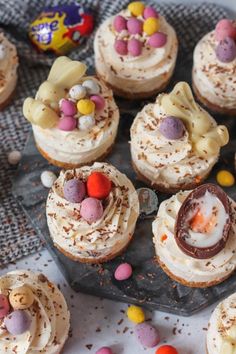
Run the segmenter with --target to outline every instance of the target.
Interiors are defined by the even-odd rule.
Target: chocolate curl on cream
[[[175,228],[175,239],[178,246],[184,253],[194,258],[201,259],[207,259],[212,257],[219,253],[224,248],[228,238],[231,225],[230,208],[229,200],[227,195],[219,186],[212,184],[205,184],[198,187],[190,193],[183,203],[178,213]]]

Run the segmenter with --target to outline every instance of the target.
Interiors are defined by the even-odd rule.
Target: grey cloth
[[[0,112],[0,239],[0,266],[6,264],[38,250],[42,247],[41,242],[11,193],[11,182],[15,169],[7,163],[7,153],[15,149],[23,151],[30,125],[26,121],[22,114],[22,108],[23,100],[28,96],[34,96],[38,86],[46,77],[50,66],[55,58],[42,54],[38,54],[31,46],[27,38],[27,31],[29,23],[46,6],[51,6],[68,1],[30,0],[0,0],[0,26],[12,42],[16,45],[20,59],[19,78],[15,95],[11,103],[4,111]],[[195,45],[202,36],[213,28],[218,20],[228,16],[227,12],[222,8],[212,4],[190,5],[160,4],[153,1],[149,4],[154,5],[161,14],[165,15],[168,21],[174,26],[178,34],[180,49],[179,60],[185,60],[191,56]],[[118,12],[130,2],[126,0],[113,1],[109,0],[84,1],[79,2],[92,9],[96,20],[96,28],[106,18]],[[93,65],[93,44],[94,34],[88,38],[84,43],[70,54],[71,58],[85,61],[92,69]]]

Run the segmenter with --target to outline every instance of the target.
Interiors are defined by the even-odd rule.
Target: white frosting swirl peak
[[[34,303],[26,310],[31,319],[31,324],[29,330],[20,335],[11,335],[6,329],[3,322],[0,327],[0,350],[1,354],[35,354],[39,353],[50,354],[58,354],[61,350],[67,338],[69,329],[69,323],[70,317],[64,297],[57,287],[52,283],[42,274],[35,274],[29,271],[22,270],[10,272],[0,278],[0,292],[4,294],[9,293],[12,289],[17,288],[23,285],[27,285],[32,290],[34,297]]]

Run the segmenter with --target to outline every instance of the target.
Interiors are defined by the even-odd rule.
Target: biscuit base
[[[105,82],[108,87],[112,89],[114,95],[120,97],[124,98],[128,100],[135,100],[142,99],[151,98],[164,91],[168,85],[171,79],[172,75],[169,77],[167,81],[158,88],[157,88],[154,90],[147,92],[132,92],[126,91],[116,87],[117,86],[112,85],[108,82],[105,79],[102,75],[100,75],[98,71],[96,71],[96,75],[102,80]]]
[[[66,251],[57,244],[54,241],[54,246],[63,254],[68,258],[74,261],[82,263],[91,264],[100,264],[105,263],[121,255],[127,248],[131,241],[133,237],[133,234],[129,239],[126,244],[123,248],[116,252],[111,254],[104,257],[96,258],[84,258],[72,255],[72,254]]]
[[[228,109],[217,105],[209,101],[204,97],[201,94],[195,84],[193,78],[192,79],[192,87],[196,97],[203,105],[212,111],[218,113],[222,114],[226,114],[232,116],[236,115],[236,108],[234,109]]]
[[[74,164],[72,163],[63,162],[56,160],[52,158],[36,143],[36,146],[41,155],[51,164],[58,167],[65,169],[72,169],[81,167],[87,165],[91,165],[95,162],[104,161],[104,160],[110,153],[113,147],[114,143],[110,146],[104,154],[98,158],[91,161],[86,161],[88,162]]]
[[[209,173],[208,173],[202,177],[201,176],[201,181],[198,182],[184,183],[177,185],[173,186],[169,185],[168,187],[160,183],[159,184],[155,183],[154,183],[141,173],[138,169],[134,162],[132,160],[132,165],[138,179],[148,185],[153,189],[159,191],[163,193],[171,194],[175,194],[181,190],[191,190],[195,188],[204,182],[204,180],[208,177]]]
[[[228,275],[221,278],[219,279],[218,277],[216,280],[208,282],[188,282],[188,281],[173,274],[161,260],[160,262],[160,258],[157,256],[156,255],[156,260],[164,272],[173,280],[185,286],[193,288],[204,288],[214,286],[221,283],[230,277],[234,272],[234,270],[229,274]]]
[[[11,102],[15,94],[16,90],[16,85],[13,90],[10,95],[9,95],[5,101],[0,104],[0,111],[1,111],[7,107]]]

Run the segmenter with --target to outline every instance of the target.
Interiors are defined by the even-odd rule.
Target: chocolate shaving
[[[205,184],[198,187],[190,193],[183,203],[178,213],[175,226],[175,239],[178,246],[184,253],[194,258],[201,259],[207,259],[212,257],[219,253],[225,246],[228,239],[231,226],[230,205],[228,197],[226,194],[218,185],[210,184]],[[210,247],[201,248],[190,245],[186,241],[189,237],[189,231],[190,227],[187,216],[196,206],[196,202],[195,204],[194,201],[204,196],[207,191],[216,196],[220,200],[224,207],[227,215],[229,216],[226,221],[223,230],[221,239],[217,243]]]

